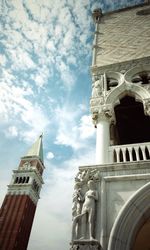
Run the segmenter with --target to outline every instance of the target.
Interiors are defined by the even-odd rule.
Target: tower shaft
[[[19,250],[19,249],[23,250],[27,249],[27,246],[31,229],[33,221],[36,208],[36,206],[32,201],[27,195],[6,195],[0,213],[1,220],[0,229],[1,233],[0,234],[0,249]]]
[[[14,170],[11,182],[8,186],[8,190],[0,210],[0,250],[26,250],[28,243],[32,226],[41,187],[43,183],[42,177],[43,169],[44,169],[43,158],[42,140],[41,136],[33,145],[26,156],[22,157],[19,165],[18,170]]]

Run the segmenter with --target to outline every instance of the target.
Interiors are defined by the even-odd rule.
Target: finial
[[[92,16],[95,23],[99,22],[102,16],[102,12],[101,8],[100,8],[93,10]]]
[[[42,132],[39,137],[39,138],[43,138],[43,132]]]

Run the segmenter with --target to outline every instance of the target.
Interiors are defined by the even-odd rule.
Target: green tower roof
[[[40,135],[39,137],[32,146],[29,150],[27,154],[26,153],[25,158],[26,156],[28,157],[32,156],[31,157],[35,156],[39,158],[42,162],[42,163],[44,162],[43,159],[43,146],[42,139],[43,135]]]

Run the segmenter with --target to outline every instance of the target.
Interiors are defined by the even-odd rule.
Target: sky
[[[12,170],[17,168],[21,157],[25,155],[28,150],[41,133],[45,134],[43,140],[44,150],[44,161],[45,165],[44,182],[37,208],[34,222],[28,247],[28,250],[64,250],[69,249],[69,243],[71,236],[71,218],[72,196],[75,175],[79,166],[95,163],[95,136],[96,132],[91,120],[89,101],[91,93],[91,83],[90,70],[92,51],[92,41],[94,33],[94,25],[91,14],[95,8],[102,8],[103,12],[111,11],[117,9],[145,2],[141,0],[48,0],[0,0],[0,119],[0,205],[2,203],[12,176]]]

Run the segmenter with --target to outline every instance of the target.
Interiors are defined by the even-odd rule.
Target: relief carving
[[[95,184],[93,180],[88,180],[87,186],[87,190],[83,196],[79,185],[75,185],[75,189],[73,207],[73,214],[72,233],[72,241],[78,239],[82,240],[87,239],[93,240],[94,238],[93,232],[95,221],[96,202],[98,199],[98,193],[96,189],[95,188]],[[80,186],[87,178],[89,179],[89,171],[87,170],[88,171],[83,171],[83,173],[77,177],[80,181]]]
[[[144,111],[145,115],[146,115],[150,116],[150,99],[146,99],[148,100],[144,100]]]
[[[101,248],[99,244],[93,245],[89,244],[85,244],[85,245],[79,243],[79,244],[72,245],[70,249],[71,250],[100,250]]]
[[[81,183],[81,186],[86,183],[89,181],[87,180],[91,180],[95,181],[100,179],[99,172],[97,169],[88,169],[86,170],[79,170],[79,171],[75,178],[75,181]]]
[[[22,167],[26,169],[30,169],[31,167],[31,163],[29,161],[25,161],[27,162],[23,163]]]
[[[72,212],[72,216],[74,219],[77,215],[81,214],[82,204],[82,203],[84,199],[81,191],[81,184],[78,182],[76,182],[74,187],[73,200]]]
[[[92,85],[92,98],[96,98],[101,96],[104,89],[103,88],[103,84],[104,80],[103,79],[103,75],[101,75],[98,80],[95,81]]]

